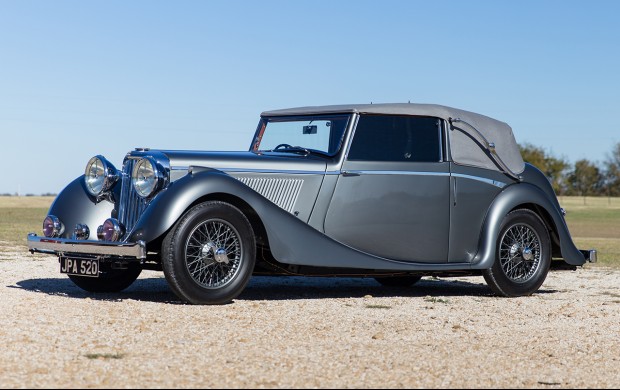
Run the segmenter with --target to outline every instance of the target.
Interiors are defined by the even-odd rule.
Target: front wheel
[[[538,290],[546,278],[551,264],[551,245],[548,231],[544,223],[538,215],[528,209],[520,209],[509,213],[504,219],[502,223],[496,249],[496,260],[491,268],[484,271],[483,275],[488,285],[496,294],[507,297],[514,297],[530,295]]]
[[[162,248],[162,265],[167,282],[175,294],[184,301],[194,304],[222,304],[230,302],[241,293],[249,281],[254,269],[256,250],[255,237],[250,223],[241,211],[228,203],[209,201],[196,206],[186,213],[168,234],[164,240]]]

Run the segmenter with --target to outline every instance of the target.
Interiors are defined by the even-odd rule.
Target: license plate
[[[99,277],[99,260],[95,259],[84,259],[66,258],[62,257],[64,258],[60,258],[60,272],[64,274],[75,275],[89,277]]]

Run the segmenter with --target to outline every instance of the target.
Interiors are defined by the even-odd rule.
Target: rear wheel
[[[551,245],[548,231],[544,223],[538,215],[529,210],[521,209],[509,213],[503,220],[496,248],[496,261],[490,269],[484,271],[483,275],[487,283],[496,294],[508,297],[513,297],[530,295],[538,290],[546,278],[551,264]]]
[[[74,275],[68,275],[69,277],[76,285],[84,290],[95,293],[112,293],[119,292],[129,287],[139,276],[142,270],[139,264],[135,263],[130,263],[126,269],[111,269],[101,274],[98,278],[94,278]]]
[[[408,276],[384,277],[375,277],[374,279],[382,285],[388,287],[408,287],[412,286],[421,280],[422,276],[413,276]]]
[[[228,203],[211,201],[197,205],[185,214],[165,238],[162,248],[162,263],[165,276],[170,287],[179,298],[193,304],[222,304],[230,302],[241,293],[249,281],[254,269],[256,250],[255,237],[250,223],[241,211]]]

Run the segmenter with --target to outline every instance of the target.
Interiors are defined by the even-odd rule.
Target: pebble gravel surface
[[[493,296],[481,277],[459,278],[425,278],[413,288],[384,288],[371,279],[298,278],[253,277],[246,291],[230,305],[201,307],[182,304],[169,289],[161,273],[146,270],[134,285],[120,294],[89,294],[74,286],[67,277],[59,274],[58,263],[54,257],[27,254],[22,248],[8,248],[0,243],[0,378],[0,388],[410,388],[617,388],[620,383],[620,271],[598,267],[552,272],[539,292],[529,297],[507,299]]]

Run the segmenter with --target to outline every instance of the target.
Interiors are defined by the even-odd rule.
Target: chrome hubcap
[[[499,257],[501,267],[505,275],[512,281],[518,283],[524,283],[528,281],[533,277],[540,266],[541,260],[541,241],[534,229],[526,224],[518,224],[513,226],[505,232],[501,240]]]
[[[227,254],[226,250],[224,248],[220,248],[214,251],[215,255],[214,256],[215,260],[219,263],[223,263],[228,264],[230,261]]]
[[[525,248],[522,252],[522,256],[525,261],[529,261],[533,260],[534,256],[534,254],[531,248]]]
[[[192,279],[204,288],[213,289],[222,287],[230,283],[239,272],[243,251],[240,236],[234,227],[224,220],[212,219],[197,226],[190,235],[186,244],[186,266]]]

